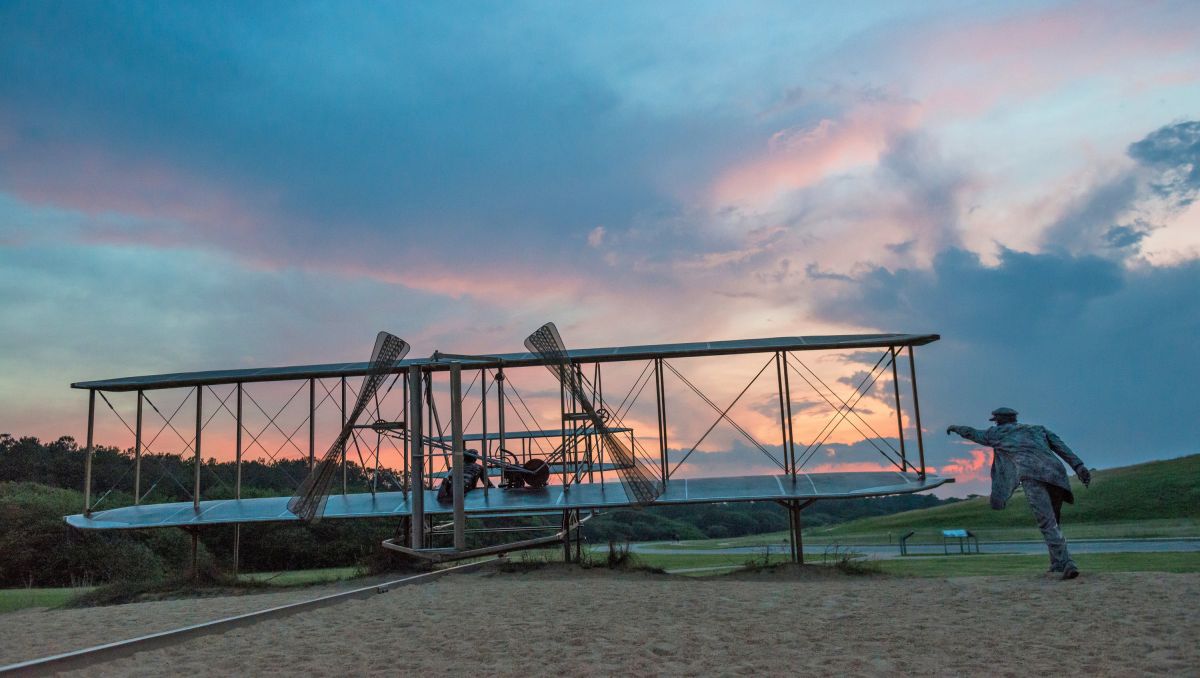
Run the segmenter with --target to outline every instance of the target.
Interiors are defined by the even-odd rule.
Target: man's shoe
[[[1069,564],[1062,570],[1062,580],[1068,580],[1073,579],[1078,577],[1080,573],[1077,567],[1073,564]]]

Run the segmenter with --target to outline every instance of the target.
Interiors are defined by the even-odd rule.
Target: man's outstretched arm
[[[1050,448],[1072,468],[1085,486],[1090,485],[1091,476],[1089,471],[1084,463],[1065,443],[1060,437],[1047,429],[1045,433]]]
[[[987,438],[986,431],[982,431],[968,426],[956,425],[951,425],[946,429],[947,434],[954,433],[966,439],[981,445],[991,446]]]

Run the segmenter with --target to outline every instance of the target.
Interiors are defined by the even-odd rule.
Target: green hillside
[[[1063,507],[1063,525],[1068,537],[1132,536],[1180,536],[1200,534],[1200,455],[1096,471],[1090,488],[1085,488],[1072,476],[1076,504]],[[1006,508],[998,512],[989,508],[987,497],[980,497],[941,506],[863,519],[808,531],[815,537],[836,539],[842,537],[887,537],[887,542],[910,530],[917,530],[920,537],[941,529],[964,528],[999,538],[1004,536],[1036,538],[1038,534],[1024,496],[1019,489]],[[1002,535],[1011,530],[1019,530],[1020,534]]]

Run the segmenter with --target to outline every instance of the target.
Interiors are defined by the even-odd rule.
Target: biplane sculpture
[[[555,326],[548,322],[525,339],[526,353],[467,355],[435,352],[428,359],[405,359],[411,347],[393,334],[379,332],[370,362],[159,375],[77,383],[71,386],[90,391],[84,512],[64,519],[79,529],[135,529],[177,527],[193,531],[210,525],[365,518],[398,518],[402,529],[383,546],[421,559],[448,560],[562,541],[567,560],[580,549],[579,526],[594,512],[618,507],[773,500],[789,510],[793,560],[802,561],[800,512],[814,501],[919,492],[953,481],[926,473],[913,349],[940,339],[936,334],[882,334],[796,337],[568,350]],[[308,473],[291,497],[240,498],[240,472],[243,449],[242,393],[250,383],[306,380],[310,390]],[[142,402],[148,390],[194,389],[196,405],[192,502],[141,503]],[[777,377],[782,459],[775,456],[728,415],[735,402],[722,409],[671,364],[674,359],[768,353],[752,384],[774,363]],[[137,391],[138,402],[133,505],[102,510],[91,501],[91,466],[96,394],[112,407],[105,393]],[[236,393],[238,489],[233,499],[202,499],[201,472],[202,394],[218,385],[233,385]],[[676,473],[719,422],[729,423],[774,461],[782,473],[712,478],[681,478]],[[561,406],[559,427],[508,431],[505,412],[513,407],[505,388],[511,372],[539,365],[549,370],[558,386]],[[841,423],[848,423],[866,438],[865,427],[886,443],[876,448],[895,470],[811,473],[802,468]],[[717,420],[681,459],[670,459],[665,382],[667,373],[674,374],[718,414]],[[560,515],[563,520],[553,535],[467,550],[466,518]],[[881,349],[883,353],[847,398],[839,395],[796,355],[802,351]],[[835,412],[824,428],[807,444],[797,442],[794,431],[790,374],[801,376]],[[898,447],[890,444],[854,408],[890,367],[895,398]],[[315,457],[316,385],[330,378],[341,380],[341,427],[323,457]],[[635,386],[645,388],[653,374],[659,450],[652,454],[624,421]],[[614,406],[604,398],[601,365],[644,361],[646,365],[623,402]],[[897,358],[907,349],[918,459],[909,459],[902,418]],[[482,422],[477,432],[466,430],[475,418],[464,421],[463,371],[481,381]],[[347,479],[348,451],[353,450],[362,469],[370,468],[369,432],[376,435],[370,491],[349,493]],[[432,389],[436,375],[449,374],[449,434],[444,429]],[[403,469],[380,468],[380,441],[387,441],[402,455]],[[395,418],[384,417],[381,404],[399,383],[403,408]],[[346,408],[347,378],[363,377],[353,407]],[[497,431],[488,431],[487,402],[495,387]],[[473,491],[464,480],[464,469],[477,464],[467,480],[483,479],[482,488]],[[438,502],[438,482],[449,485],[452,502]],[[435,537],[453,535],[451,545],[436,546]],[[434,516],[448,514],[450,522],[435,523]],[[377,488],[381,477],[395,489]]]

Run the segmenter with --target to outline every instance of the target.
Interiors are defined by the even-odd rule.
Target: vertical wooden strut
[[[462,401],[461,364],[455,361],[450,367],[451,422],[452,448],[452,469],[451,474],[453,505],[453,530],[454,548],[461,551],[466,549],[465,529],[464,446],[463,436]]]
[[[411,420],[410,415],[409,388],[409,379],[406,371],[402,384],[403,418],[405,429],[405,434],[402,440],[402,495],[406,501],[412,486],[412,480],[410,474],[410,441],[409,428]]]
[[[775,363],[777,374],[777,382],[779,405],[779,415],[781,430],[781,450],[784,460],[784,469],[787,474],[791,474],[790,462],[787,443],[788,439],[787,432],[787,425],[786,402],[783,383],[783,368],[782,364],[781,353],[777,351],[775,354]]]
[[[242,429],[243,403],[243,384],[239,381],[236,385],[236,426],[235,455],[236,459],[235,470],[235,499],[241,500],[242,465],[243,446]],[[240,562],[240,531],[241,523],[236,523],[234,534],[233,561],[233,569],[236,576]]]
[[[135,505],[139,505],[140,501],[142,446],[143,414],[143,407],[144,395],[142,390],[138,388],[137,395],[135,433],[135,458],[134,481],[134,501]]]
[[[195,511],[199,513],[199,508],[201,492],[201,466],[202,462],[201,449],[201,441],[203,422],[203,401],[202,390],[203,386],[196,386],[196,415],[194,449],[194,491],[193,502]]]
[[[909,344],[908,349],[914,406],[914,412],[920,464],[919,476],[923,481],[926,476],[926,471],[924,450],[923,443],[923,433],[921,421],[915,364],[915,360],[913,351],[913,347]]]
[[[486,368],[481,368],[480,373],[481,403],[480,402],[482,427],[482,436],[480,448],[480,452],[482,456],[482,466],[484,470],[484,482],[483,487],[484,497],[488,496],[488,490],[490,483],[490,473],[488,463],[489,448],[490,444],[487,437],[488,430],[487,423],[487,380],[488,374]]]
[[[309,450],[308,461],[309,471],[311,472],[315,465],[315,378],[309,378],[309,415],[308,419],[309,427]]]
[[[344,439],[341,444],[341,449],[342,485],[343,495],[348,494],[348,476],[347,453],[346,441]],[[342,428],[344,428],[347,420],[346,403],[346,398],[347,388],[346,379],[343,375],[340,380],[340,401],[341,423]]]
[[[507,461],[504,452],[506,448],[505,399],[505,391],[504,387],[505,377],[503,367],[498,367],[496,373],[495,378],[497,386],[497,414],[499,445],[499,450],[497,456],[503,461]]]
[[[897,426],[900,448],[900,454],[902,462],[902,472],[907,472],[906,450],[902,419],[902,413],[898,375],[898,369],[896,363],[897,353],[894,346],[888,348],[891,355],[891,365],[893,376],[893,380],[896,411]]]
[[[657,357],[654,361],[655,375],[655,390],[660,450],[660,476],[664,489],[669,479],[668,445],[667,431],[664,375],[662,371],[662,359]]]
[[[786,350],[782,352],[783,370],[783,387],[787,406],[786,408],[788,427],[787,426],[788,452],[787,456],[790,460],[791,475],[794,481],[796,477],[797,471],[795,457],[795,440],[792,408],[790,394],[790,387],[788,354]]]
[[[243,384],[239,382],[236,386],[236,419],[235,454],[236,458],[235,473],[235,495],[237,499],[240,499],[242,476],[243,434]]]
[[[566,382],[569,377],[564,373],[559,380],[560,390],[560,450],[562,457],[562,476],[563,492],[569,491],[568,473],[569,473],[567,454],[567,434],[566,430],[567,422],[567,413],[568,407],[566,397]],[[571,369],[569,365],[564,369]]]
[[[407,423],[410,442],[409,446],[411,459],[412,479],[410,547],[414,549],[421,549],[424,545],[425,514],[424,509],[424,463],[422,425],[422,373],[418,367],[410,366],[408,370],[409,419]]]
[[[91,509],[90,499],[92,480],[92,459],[94,448],[95,394],[95,389],[89,389],[89,397],[86,450],[85,454],[84,503],[84,515],[91,516]]]

